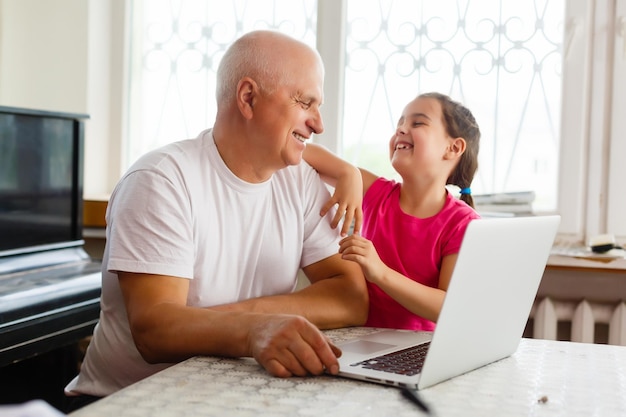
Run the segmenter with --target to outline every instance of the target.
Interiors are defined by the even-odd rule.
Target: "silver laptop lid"
[[[426,360],[420,377],[419,388],[424,388],[511,355],[517,348],[522,335],[554,241],[561,216],[542,216],[484,219],[473,221],[468,226]]]
[[[376,332],[364,328],[365,335],[338,345],[344,350],[340,361],[340,375],[384,384],[416,388],[424,388],[498,360],[510,355],[516,350],[526,324],[553,242],[560,220],[559,216],[484,219],[471,222],[467,229],[434,335],[430,333],[388,329]],[[421,373],[414,376],[401,375],[352,365],[360,362],[423,342],[433,338]]]

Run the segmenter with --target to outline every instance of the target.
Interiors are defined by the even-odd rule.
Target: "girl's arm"
[[[323,217],[335,204],[339,206],[331,224],[334,229],[343,216],[344,218],[341,234],[346,236],[354,218],[354,233],[360,232],[362,221],[362,210],[363,184],[360,170],[339,157],[320,145],[308,143],[303,154],[303,159],[318,171],[324,181],[335,188],[334,192],[331,198],[323,207],[320,213]]]
[[[411,312],[434,322],[437,321],[458,255],[456,254],[445,256],[442,260],[442,264],[439,277],[439,288],[433,288],[414,281],[385,265],[380,258],[371,241],[359,236],[354,235],[344,238],[340,243],[340,252],[343,259],[354,261],[360,265],[367,280],[375,284],[396,301]]]
[[[458,254],[445,256],[442,260],[442,264],[439,277],[439,285],[437,289],[414,281],[390,268],[387,268],[387,273],[374,282],[393,299],[413,313],[434,322],[437,322],[443,303]]]
[[[361,168],[359,168],[361,174],[363,185],[363,197],[367,192],[367,191],[370,187],[379,177],[371,172],[365,169]]]

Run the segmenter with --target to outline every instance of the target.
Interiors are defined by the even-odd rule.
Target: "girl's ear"
[[[466,148],[466,142],[464,138],[460,137],[451,140],[448,147],[446,154],[446,159],[453,159],[458,158],[465,152]]]
[[[256,99],[258,90],[258,86],[256,82],[252,79],[248,77],[243,77],[239,82],[237,86],[237,105],[242,115],[247,119],[251,119],[253,116],[253,109]]]

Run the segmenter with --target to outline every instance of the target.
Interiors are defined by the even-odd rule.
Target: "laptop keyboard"
[[[410,376],[418,374],[421,370],[430,344],[430,341],[422,344],[366,360],[352,364],[351,366],[359,366],[363,368],[376,370]]]

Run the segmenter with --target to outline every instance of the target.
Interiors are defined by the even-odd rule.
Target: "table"
[[[213,357],[194,357],[173,366],[71,414],[72,417],[135,416],[165,417],[200,416],[389,416],[398,417],[423,415],[417,407],[404,398],[396,388],[330,376],[297,377],[286,379],[272,377],[251,358],[234,359]],[[510,357],[421,391],[421,397],[433,410],[437,416],[464,416],[530,416],[597,417],[626,416],[626,347],[522,338],[516,352]],[[345,340],[373,330],[361,327],[332,330],[325,333],[334,341]]]

